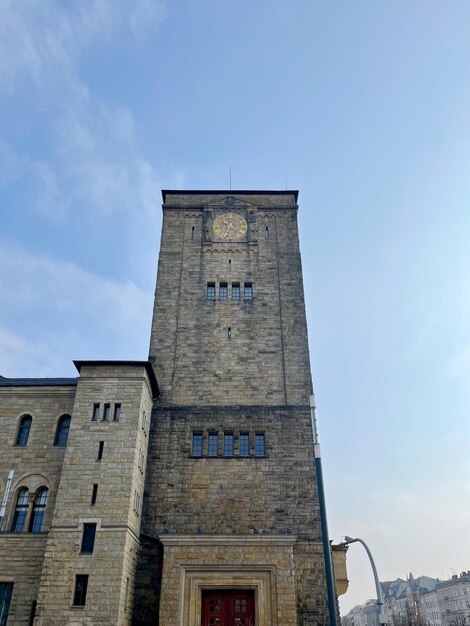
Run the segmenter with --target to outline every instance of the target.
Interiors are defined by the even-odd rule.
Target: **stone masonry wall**
[[[86,364],[81,369],[73,411],[73,420],[62,472],[52,526],[48,539],[37,609],[37,626],[62,626],[65,617],[89,624],[115,626],[131,624],[135,572],[138,553],[142,502],[147,453],[149,420],[152,397],[149,381],[144,367],[98,364]],[[84,608],[72,607],[76,574],[88,574],[89,578],[86,604]],[[93,554],[80,554],[84,522],[97,523],[97,530]],[[102,420],[104,403],[111,403],[110,421]],[[121,404],[120,421],[113,421],[113,410],[116,403]],[[91,420],[94,403],[100,404],[100,415],[97,421]],[[99,485],[96,504],[91,503],[93,484]],[[98,456],[100,441],[104,442],[102,460]]]
[[[321,536],[311,432],[310,415],[307,407],[194,407],[155,408],[153,414],[142,531],[151,536],[163,534],[167,528],[170,533],[197,533],[199,528],[205,533],[250,534],[255,527],[266,533],[286,533],[289,527],[293,534],[318,540]],[[192,458],[192,432],[203,432],[206,439],[202,458]],[[239,432],[249,432],[251,440],[251,457],[240,457],[238,451],[238,436]],[[219,456],[214,458],[207,457],[207,432],[219,432]],[[223,456],[223,432],[233,432],[235,440],[235,454],[231,459]],[[256,432],[265,432],[266,456],[258,459],[254,454],[254,437]]]
[[[56,431],[59,418],[63,415],[71,415],[76,388],[74,384],[63,386],[24,386],[0,387],[0,500],[4,497],[9,471],[14,470],[0,537],[0,582],[14,582],[12,598],[9,615],[9,623],[19,626],[27,626],[30,622],[33,605],[37,596],[47,537],[51,522],[66,447],[54,446]],[[22,487],[27,487],[30,493],[30,510],[32,509],[35,492],[41,487],[47,487],[49,492],[41,533],[29,533],[28,525],[21,533],[10,532],[18,493]],[[32,425],[26,446],[15,446],[20,419],[27,414],[32,416]]]
[[[301,266],[297,228],[297,208],[293,196],[277,198],[281,206],[275,205],[269,196],[239,196],[228,205],[224,196],[209,199],[195,194],[178,206],[171,196],[165,205],[150,349],[150,356],[156,368],[163,404],[265,404],[274,405],[307,403],[311,387]],[[249,227],[246,237],[239,241],[218,241],[212,231],[212,223],[216,216],[234,211],[248,221]],[[218,299],[219,282],[228,282],[230,295],[226,301]],[[239,282],[242,293],[240,300],[231,300],[230,289],[233,282]],[[253,283],[253,300],[243,300],[243,286],[245,282]],[[215,300],[207,300],[207,282],[216,282],[217,296]]]

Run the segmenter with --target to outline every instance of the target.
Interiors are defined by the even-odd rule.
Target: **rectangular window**
[[[9,611],[13,589],[13,582],[0,582],[0,626],[6,626],[8,618]]]
[[[255,452],[256,456],[265,456],[265,437],[264,433],[257,433],[255,436]]]
[[[109,421],[110,411],[110,406],[109,402],[104,404],[103,421]]]
[[[192,456],[198,456],[196,457],[202,456],[202,434],[198,433],[193,433],[192,448]]]
[[[240,300],[240,284],[239,282],[236,282],[232,283],[232,300]]]
[[[253,287],[251,282],[245,282],[244,285],[244,299],[247,300],[252,300],[253,298]]]
[[[221,282],[219,286],[219,299],[222,300],[227,300],[228,298],[228,283],[224,282]]]
[[[208,282],[207,285],[207,299],[210,300],[215,300],[215,283],[213,282]]]
[[[229,457],[233,456],[234,447],[233,442],[233,434],[231,433],[225,433],[224,436],[224,456]]]
[[[91,500],[91,505],[95,505],[97,500],[98,486],[98,484],[93,484]]]
[[[100,405],[99,403],[95,403],[93,406],[92,419],[91,417],[92,421],[97,421],[99,418],[99,413]]]
[[[114,407],[113,421],[118,421],[120,420],[121,410],[121,404],[115,404]]]
[[[83,527],[83,531],[81,549],[81,554],[91,554],[93,553],[96,531],[96,523],[84,523]]]
[[[245,456],[243,457],[249,456],[249,433],[241,433],[240,436],[240,456]]]
[[[102,460],[103,456],[104,446],[104,441],[100,441],[99,444],[99,446],[97,460]]]
[[[88,582],[89,575],[80,575],[76,575],[75,582],[75,587],[73,601],[73,606],[80,607],[85,607]]]
[[[218,452],[218,437],[217,433],[210,433],[208,439],[208,456],[214,457],[217,456]]]

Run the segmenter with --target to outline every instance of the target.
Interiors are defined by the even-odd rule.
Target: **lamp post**
[[[375,584],[377,597],[378,617],[379,624],[387,624],[388,622],[387,618],[384,612],[384,607],[382,591],[380,584],[378,575],[375,563],[370,550],[367,545],[362,539],[345,536],[345,541],[339,545],[348,545],[355,542],[361,543],[366,551],[370,562],[373,573]]]
[[[314,393],[309,398],[311,417],[314,447],[314,452],[319,503],[322,535],[323,550],[325,565],[326,580],[328,603],[330,622],[330,626],[337,626],[336,596],[330,543],[328,530],[323,480],[320,445],[319,441],[316,414],[316,406]]]

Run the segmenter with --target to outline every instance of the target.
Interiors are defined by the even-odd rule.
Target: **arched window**
[[[26,446],[28,441],[30,431],[32,422],[31,416],[27,415],[22,417],[18,431],[15,445],[20,446]]]
[[[20,489],[18,493],[17,502],[13,519],[11,530],[18,533],[22,531],[24,527],[28,511],[29,501],[29,493],[28,489],[24,487]]]
[[[71,419],[70,415],[64,415],[59,418],[56,432],[54,444],[56,446],[66,446],[67,442],[70,425]]]
[[[48,495],[48,489],[42,486],[36,493],[33,508],[30,525],[30,531],[34,533],[40,532],[42,528],[43,520],[47,503]]]

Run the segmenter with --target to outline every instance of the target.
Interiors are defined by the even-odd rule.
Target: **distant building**
[[[384,609],[390,624],[397,626],[470,626],[470,571],[466,571],[459,576],[455,575],[450,579],[445,581],[426,576],[415,578],[410,574],[406,580],[398,578],[394,581],[381,582],[384,599]],[[377,605],[376,600],[369,600],[365,603],[354,607],[346,616],[342,617],[342,626],[379,626]]]
[[[437,594],[440,613],[442,622],[442,626],[466,626],[470,625],[470,571],[462,572],[460,576],[455,575],[449,580],[439,582],[437,586]]]

